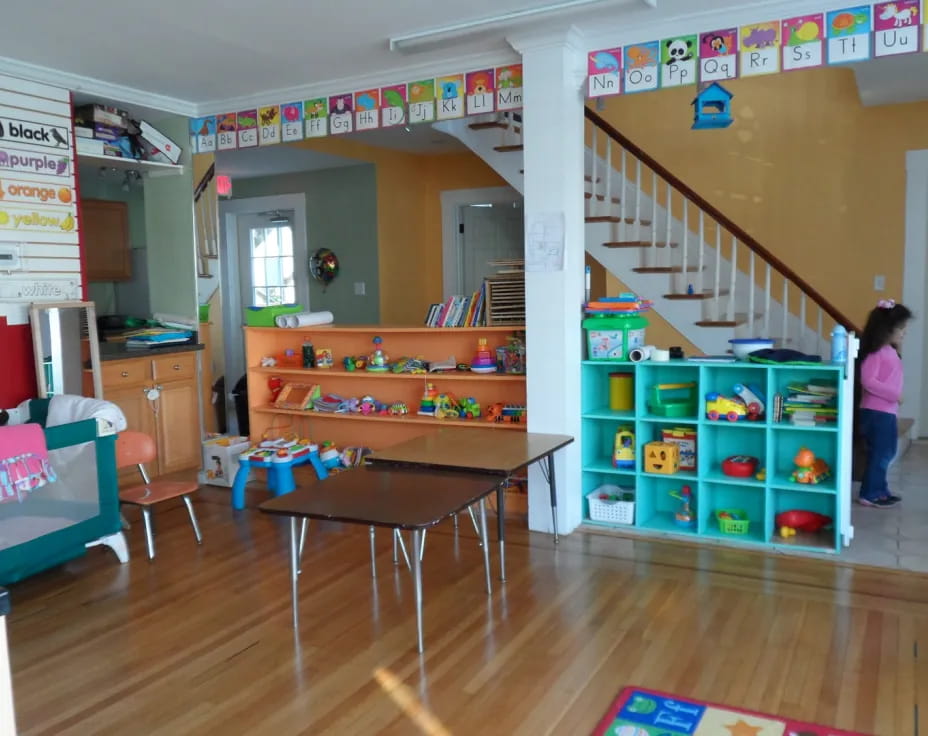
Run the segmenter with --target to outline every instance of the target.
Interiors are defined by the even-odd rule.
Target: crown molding
[[[534,32],[530,31],[515,33],[507,37],[507,41],[520,55],[530,51],[554,48],[565,48],[576,51],[585,52],[587,46],[585,34],[573,24],[564,28],[543,30]]]
[[[197,116],[212,115],[253,108],[262,105],[309,99],[414,81],[418,79],[435,77],[520,62],[522,57],[510,48],[501,46],[500,50],[450,58],[426,61],[413,65],[389,69],[372,74],[321,81],[305,85],[265,90],[257,93],[219,100],[208,101],[196,105]]]
[[[24,62],[6,57],[0,57],[0,73],[54,86],[115,101],[128,105],[134,105],[185,116],[193,116],[196,111],[195,103],[97,79]]]

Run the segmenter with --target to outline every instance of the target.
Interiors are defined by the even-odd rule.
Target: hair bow
[[[885,309],[890,309],[894,308],[896,304],[892,298],[888,300],[880,300],[877,305],[878,308]]]

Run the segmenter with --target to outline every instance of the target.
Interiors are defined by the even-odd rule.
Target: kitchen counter
[[[101,362],[137,358],[143,358],[160,355],[204,350],[205,345],[198,343],[185,343],[171,344],[160,347],[150,348],[128,348],[124,342],[102,342],[99,347]]]

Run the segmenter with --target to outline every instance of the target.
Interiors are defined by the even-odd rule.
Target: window
[[[294,303],[296,299],[294,275],[295,265],[293,251],[293,234],[291,225],[287,222],[252,228],[249,232],[249,248],[252,278],[252,304],[256,306],[269,306]]]

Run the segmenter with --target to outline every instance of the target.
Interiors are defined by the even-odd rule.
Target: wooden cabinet
[[[84,199],[81,204],[81,229],[86,277],[88,281],[116,281],[129,280],[131,276],[131,266],[128,215],[128,205],[124,202]]]
[[[163,354],[103,362],[103,398],[117,404],[126,416],[128,429],[144,432],[155,438],[158,449],[158,462],[147,470],[154,476],[199,467],[201,456],[200,412],[196,352]],[[151,390],[157,391],[156,398],[149,398]]]

